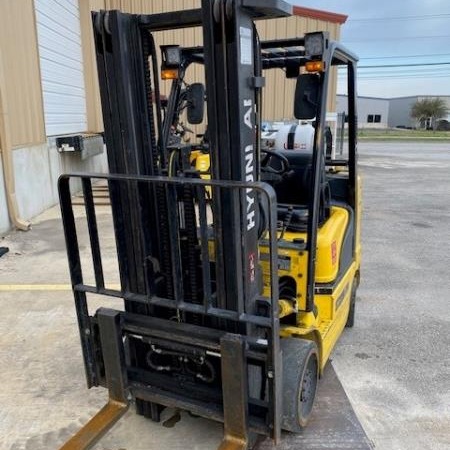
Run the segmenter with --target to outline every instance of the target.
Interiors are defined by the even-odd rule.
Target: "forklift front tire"
[[[319,370],[319,362],[317,346],[315,342],[303,339],[295,338],[285,338],[280,341],[282,353],[283,381],[283,413],[282,428],[287,431],[298,433],[306,426],[310,418],[314,404],[318,380]]]

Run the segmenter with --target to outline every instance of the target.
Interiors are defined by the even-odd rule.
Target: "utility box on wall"
[[[90,157],[103,153],[104,143],[103,135],[99,134],[80,134],[76,135],[71,135],[59,137],[56,138],[56,146],[59,153],[72,152],[81,154],[81,159],[84,160]]]

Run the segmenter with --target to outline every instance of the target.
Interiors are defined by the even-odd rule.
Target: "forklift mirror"
[[[187,119],[189,123],[194,125],[201,124],[203,120],[204,113],[205,95],[205,89],[203,83],[194,83],[189,86],[187,90]]]
[[[300,120],[310,120],[316,117],[319,99],[320,77],[316,74],[302,74],[298,76],[295,95],[294,114],[295,117]]]

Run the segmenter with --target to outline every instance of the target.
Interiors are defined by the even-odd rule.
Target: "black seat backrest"
[[[290,164],[290,170],[289,174],[279,181],[274,182],[273,186],[277,195],[279,218],[286,213],[284,205],[289,205],[294,207],[305,207],[311,201],[313,193],[311,188],[312,166],[312,154],[305,152],[292,150],[290,151],[280,151],[281,154],[287,158]],[[320,185],[319,198],[319,214],[318,218],[320,227],[328,218],[331,210],[331,200],[330,187],[326,178],[325,172],[323,172]],[[275,169],[279,169],[280,160],[272,157],[270,164]]]
[[[291,173],[282,180],[274,183],[273,186],[276,192],[278,203],[296,205],[307,205],[311,196],[311,190],[312,154],[308,152],[303,152],[295,150],[290,150],[286,151],[277,151],[289,160]],[[270,164],[274,169],[279,169],[280,161],[276,158],[272,156]]]

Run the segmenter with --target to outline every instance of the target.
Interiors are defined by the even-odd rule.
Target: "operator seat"
[[[288,159],[290,167],[289,171],[279,180],[270,182],[276,193],[277,199],[278,220],[283,223],[287,230],[294,231],[305,231],[308,219],[308,206],[313,196],[311,183],[312,175],[312,152],[304,152],[296,150],[276,151]],[[324,171],[321,178],[319,193],[319,227],[327,220],[330,215],[331,194],[329,185]],[[281,162],[276,157],[272,157],[269,164],[274,170],[279,170]]]

